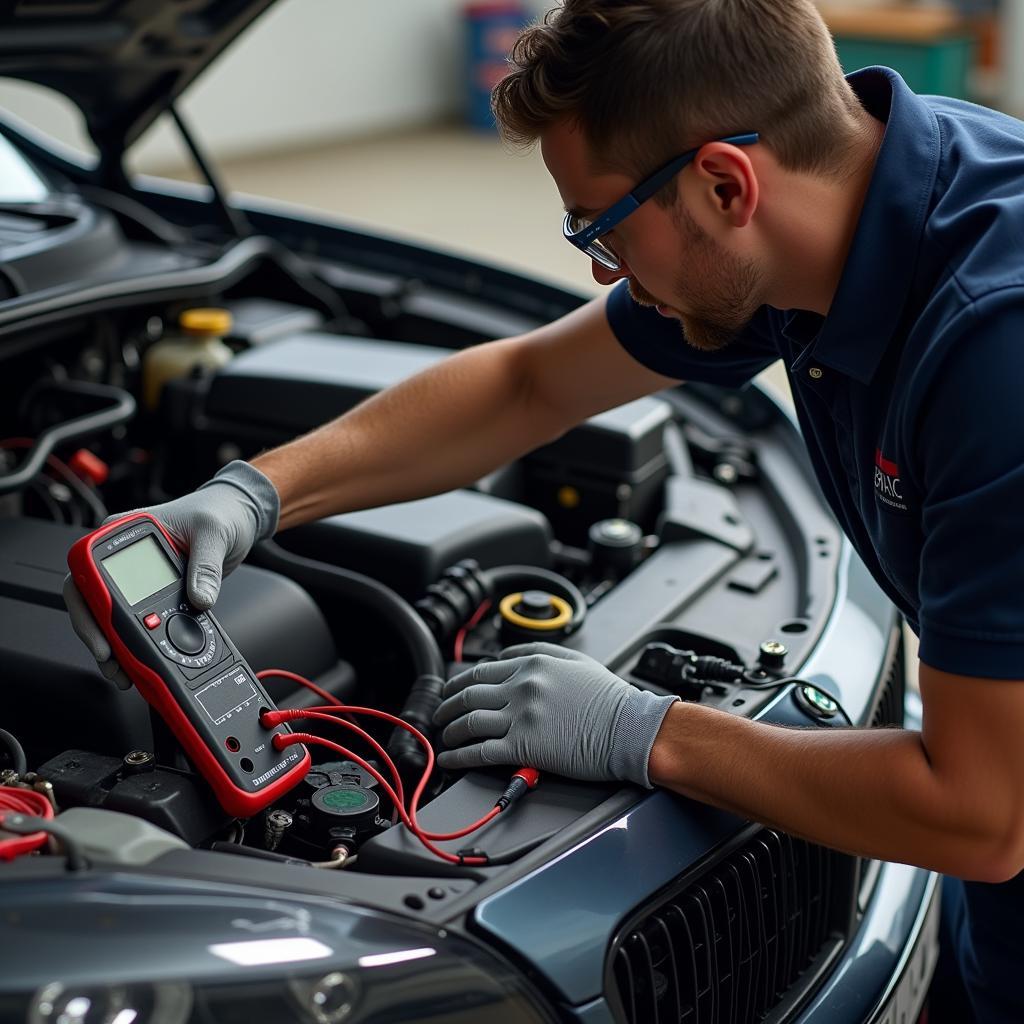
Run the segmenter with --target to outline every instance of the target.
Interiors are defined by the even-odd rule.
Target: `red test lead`
[[[351,759],[375,778],[392,801],[402,822],[431,853],[451,863],[479,866],[489,863],[489,857],[481,851],[463,852],[453,855],[435,846],[435,842],[453,840],[477,831],[539,783],[540,774],[536,769],[525,767],[515,772],[511,781],[490,811],[479,820],[457,831],[449,833],[432,833],[421,828],[416,819],[418,804],[434,766],[434,753],[429,741],[414,727],[395,716],[377,709],[349,706],[318,690],[333,702],[327,706],[289,710],[265,709],[259,714],[263,728],[273,728],[285,722],[303,719],[332,721],[358,734],[372,745],[396,784],[397,792],[375,768],[353,752],[331,741],[305,733],[274,736],[272,746],[281,752],[293,744],[321,745]],[[426,767],[406,810],[399,774],[385,751],[363,729],[344,719],[355,715],[367,715],[407,730],[424,749],[427,755]],[[286,677],[313,688],[302,676],[278,670],[266,670],[257,674],[261,678],[276,676]]]

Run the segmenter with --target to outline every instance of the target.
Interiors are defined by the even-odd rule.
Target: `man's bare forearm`
[[[489,343],[466,350],[373,397],[336,420],[288,444],[259,456],[252,463],[269,477],[281,495],[281,529],[328,515],[416,498],[462,486],[558,435],[565,427],[530,398],[528,376],[523,370],[516,340]]]
[[[946,779],[933,768],[919,732],[896,730],[799,730],[757,723],[712,708],[679,703],[668,713],[652,749],[649,770],[653,782],[685,795],[804,838],[852,854],[914,864],[957,876],[992,881],[1007,873],[1012,850],[1000,851],[997,824],[1002,809],[985,805],[985,799],[966,800],[955,779]]]

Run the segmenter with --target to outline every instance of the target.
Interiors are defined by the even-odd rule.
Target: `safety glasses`
[[[568,241],[606,269],[614,271],[621,269],[621,261],[609,244],[603,238],[692,161],[703,146],[691,150],[675,158],[642,182],[633,190],[601,213],[593,217],[580,216],[572,212],[566,213],[563,223],[563,235]],[[759,141],[759,133],[745,133],[714,140],[735,145],[751,145]]]

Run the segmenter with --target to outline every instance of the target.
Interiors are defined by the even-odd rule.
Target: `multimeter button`
[[[204,650],[209,639],[207,634],[197,620],[190,615],[176,614],[167,619],[167,637],[176,649],[185,654],[192,655],[198,654]]]
[[[143,622],[147,629],[152,630],[158,627],[161,621],[159,614],[155,613],[150,613],[144,617]]]

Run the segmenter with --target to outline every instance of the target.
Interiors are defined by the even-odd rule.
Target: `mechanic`
[[[1024,599],[1020,509],[1024,506],[1024,435],[1018,418],[1024,369],[1024,123],[958,100],[916,96],[895,72],[877,67],[843,77],[828,31],[811,0],[569,0],[521,36],[493,104],[505,137],[520,143],[537,142],[567,210],[562,232],[592,260],[596,281],[617,287],[562,319],[526,335],[475,346],[365,402],[335,422],[249,463],[233,462],[195,493],[151,509],[190,551],[189,595],[199,608],[214,604],[221,581],[260,537],[325,515],[397,502],[469,484],[598,412],[688,379],[738,387],[780,357],[787,369],[803,434],[824,495],[861,558],[919,637],[923,730],[787,730],[635,689],[589,658],[549,644],[515,648],[450,680],[439,713],[446,769],[513,763],[582,779],[617,779],[661,786],[850,854],[920,865],[944,873],[945,941],[931,1021],[1024,1022],[1024,996],[1015,974],[1024,962]],[[109,676],[118,672],[108,648],[73,588],[67,591],[73,622]]]

